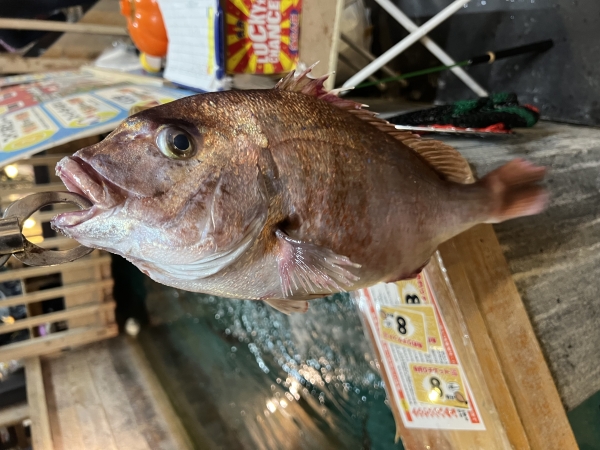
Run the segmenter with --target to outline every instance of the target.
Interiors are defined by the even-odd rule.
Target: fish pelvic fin
[[[364,109],[367,105],[338,97],[339,90],[327,91],[324,87],[324,82],[328,79],[328,74],[318,78],[309,78],[310,73],[316,64],[314,64],[296,76],[295,72],[290,73],[280,80],[274,89],[303,93],[327,102],[354,115],[358,118],[367,122],[381,131],[388,134],[401,142],[416,153],[444,179],[459,183],[473,183],[475,179],[468,163],[462,155],[454,148],[440,141],[422,138],[418,135],[410,132],[397,130],[394,125],[383,119],[377,117],[377,113]]]
[[[480,183],[490,191],[492,210],[487,223],[499,223],[510,219],[537,214],[541,212],[546,208],[549,197],[548,192],[538,184],[544,177],[546,173],[546,168],[536,166],[522,159],[516,159],[491,172],[481,179]]]
[[[295,300],[287,300],[274,299],[264,300],[264,302],[268,304],[275,309],[289,316],[292,313],[307,313],[309,305],[307,301]]]
[[[292,239],[280,230],[276,230],[276,236],[279,250],[277,258],[280,280],[284,298],[290,298],[297,294],[324,296],[336,292],[344,292],[360,279],[353,273],[348,268],[360,268],[359,264],[354,263],[344,256],[338,255],[329,249],[321,247],[311,243],[303,242]]]

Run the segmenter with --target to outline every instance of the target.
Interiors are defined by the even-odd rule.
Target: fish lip
[[[94,205],[90,208],[76,211],[62,213],[53,218],[51,222],[52,227],[61,231],[78,225],[98,215],[103,211],[112,207],[116,204],[115,200],[119,191],[105,178],[88,163],[82,159],[76,156],[70,156],[62,159],[56,166],[56,173],[66,187],[68,191],[78,194],[88,199]]]
[[[91,165],[80,158],[76,156],[63,158],[56,166],[56,174],[61,180],[70,192],[76,193],[85,197],[95,205],[100,204],[103,199],[99,196],[99,189],[105,190],[102,187],[105,180]]]
[[[60,213],[51,220],[51,227],[54,229],[62,232],[68,229],[76,226],[96,216],[103,211],[95,205],[88,209],[70,212]]]

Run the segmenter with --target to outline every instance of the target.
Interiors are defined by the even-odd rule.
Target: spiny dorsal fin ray
[[[324,100],[339,108],[344,109],[379,129],[397,139],[420,155],[425,161],[445,179],[460,183],[471,183],[475,181],[468,163],[456,149],[442,142],[430,139],[425,139],[410,132],[397,130],[394,125],[377,117],[377,113],[363,109],[365,105],[346,99],[341,98],[337,96],[338,91],[328,91],[323,87],[328,75],[314,79],[307,77],[316,64],[314,64],[297,76],[292,72],[278,82],[274,89],[299,92]]]

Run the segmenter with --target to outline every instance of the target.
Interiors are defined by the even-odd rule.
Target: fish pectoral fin
[[[352,262],[347,257],[339,255],[330,250],[311,243],[302,242],[292,239],[280,230],[276,230],[276,234],[279,247],[279,253],[277,259],[280,279],[284,297],[289,298],[299,293],[308,294],[320,294],[327,295],[331,293],[344,291],[358,281],[359,277],[348,270],[348,268],[360,268],[361,266]]]
[[[264,302],[268,304],[275,309],[287,315],[294,313],[306,313],[309,306],[307,301],[293,300],[284,300],[273,299],[269,300],[264,300]]]

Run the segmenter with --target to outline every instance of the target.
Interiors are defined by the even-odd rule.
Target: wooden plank
[[[68,156],[72,156],[72,153],[62,153],[58,154],[54,154],[34,156],[11,163],[14,164],[21,164],[25,165],[29,164],[34,165],[50,165],[50,164],[54,165],[61,159]]]
[[[111,413],[103,409],[102,404],[94,384],[87,358],[87,354],[92,350],[91,346],[66,353],[60,360],[54,360],[52,365],[63,365],[67,367],[67,372],[64,376],[55,378],[56,383],[64,384],[65,389],[69,389],[72,403],[77,421],[77,426],[80,431],[83,448],[87,450],[116,450],[116,445],[106,415]]]
[[[90,284],[91,283],[80,283],[69,285],[38,291],[16,296],[12,296],[2,300],[2,306],[6,307],[32,303],[64,296],[71,294],[76,294],[88,291],[94,291],[105,288],[110,289],[114,285],[114,281],[111,279],[107,279]]]
[[[94,384],[102,404],[108,415],[108,419],[118,450],[150,450],[139,430],[141,424],[137,423],[131,402],[123,385],[115,369],[109,352],[104,342],[96,347],[94,352],[87,353],[88,363]]]
[[[128,32],[125,27],[86,23],[77,23],[37,20],[9,18],[0,18],[0,29],[34,30],[58,32],[65,32],[104,35],[117,36],[128,36]]]
[[[104,255],[96,258],[88,257],[69,263],[58,266],[51,266],[35,267],[31,266],[19,269],[12,270],[4,272],[0,272],[0,283],[2,282],[22,279],[36,277],[62,272],[66,272],[67,269],[70,270],[75,268],[80,269],[91,267],[105,263],[110,263],[111,259],[110,255]]]
[[[30,417],[29,405],[26,403],[21,403],[16,405],[5,408],[0,409],[0,426],[7,426],[16,424],[21,422],[26,419]]]
[[[177,449],[186,450],[190,450],[194,448],[192,442],[166,393],[160,383],[157,376],[146,357],[142,348],[137,340],[131,340],[131,363],[140,373],[148,392],[149,397],[155,402],[157,410],[161,412],[172,437],[175,442]]]
[[[58,417],[60,425],[60,448],[57,444],[57,450],[85,449],[84,442],[77,413],[77,406],[71,406],[66,408],[59,410]]]
[[[105,326],[93,326],[83,327],[55,333],[42,337],[6,345],[0,348],[0,360],[5,360],[18,359],[49,354],[73,346],[78,346],[116,336],[119,333],[116,324]]]
[[[70,390],[64,389],[59,380],[66,379],[66,368],[63,364],[52,365],[51,358],[45,357],[41,360],[42,364],[42,372],[48,409],[50,426],[55,450],[61,450],[64,448],[63,441],[62,428],[59,413],[59,409],[63,409],[70,406]]]
[[[27,187],[8,190],[0,193],[0,198],[4,201],[9,198],[13,198],[16,196],[23,196],[29,194],[38,192],[57,191],[66,191],[66,186],[62,183],[50,183],[34,185]]]
[[[64,33],[40,58],[40,59],[61,57],[82,58],[92,60],[98,57],[101,53],[112,45],[115,39],[113,36],[97,35],[89,35],[73,33]],[[78,23],[81,24],[87,23],[126,27],[126,19],[120,12],[119,0],[99,0],[88,10]],[[118,39],[127,42],[131,42],[129,38],[123,36]]]
[[[62,278],[63,284],[68,285],[74,283],[98,283],[101,279],[100,272],[100,267],[106,264],[97,265],[84,269],[77,267],[72,270],[62,272]],[[83,304],[106,301],[104,293],[101,289],[99,289],[80,292],[76,294],[68,294],[64,296],[65,306],[67,308]],[[69,327],[72,328],[91,325],[97,323],[97,317],[82,316],[75,318],[69,320]]]
[[[475,337],[472,341],[474,348],[500,419],[506,431],[509,440],[513,448],[521,450],[530,449],[529,441],[508,385],[504,377],[503,372],[485,323],[469,284],[469,280],[465,272],[464,267],[456,249],[454,241],[451,240],[440,246],[439,251],[451,282],[453,291],[459,295],[458,304],[470,336]]]
[[[88,59],[74,58],[52,58],[24,57],[14,54],[0,54],[0,74],[34,73],[39,72],[46,72],[78,68],[90,62]]]
[[[344,4],[344,0],[304,0],[302,6],[299,52],[301,61],[308,65],[319,62],[310,75],[316,77],[331,74],[324,86],[328,89],[333,89],[335,81],[335,71],[337,67],[340,25]]]
[[[553,379],[547,365],[527,313],[517,290],[493,229],[490,225],[479,225],[453,239],[455,257],[461,261],[471,291],[487,328],[489,338],[498,358],[503,376],[510,391],[532,449],[576,449],[577,445]],[[475,344],[481,344],[477,338]]]
[[[51,322],[55,322],[77,318],[83,316],[91,316],[97,313],[102,313],[115,308],[115,301],[110,302],[85,304],[72,307],[64,310],[43,314],[37,315],[16,321],[11,324],[4,324],[1,329],[3,333],[24,329]],[[94,315],[94,321],[97,321],[95,317]]]
[[[36,450],[54,450],[51,433],[47,406],[40,361],[39,357],[25,359],[25,368],[26,382],[27,398],[30,409],[31,431],[33,448]]]
[[[31,242],[42,248],[57,248],[60,250],[74,247],[79,245],[76,241],[70,238],[63,236],[56,236],[58,237],[45,238],[40,242]],[[27,239],[31,236],[24,234]],[[53,213],[54,217],[57,213]],[[34,241],[36,240],[32,238]]]

